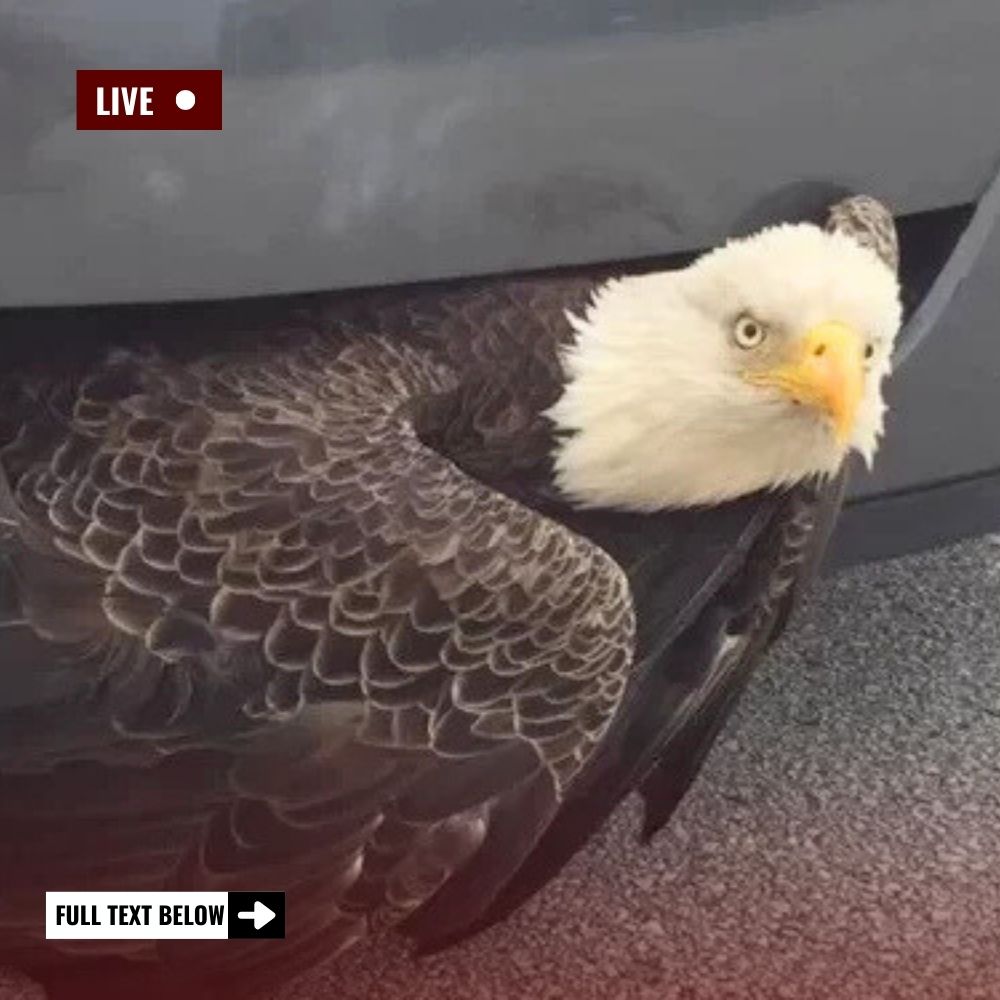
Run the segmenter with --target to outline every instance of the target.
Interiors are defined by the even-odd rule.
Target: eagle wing
[[[283,888],[289,893],[289,943],[298,961],[348,943],[371,927],[405,918],[476,855],[476,863],[449,888],[457,925],[484,908],[534,844],[605,732],[624,693],[635,640],[629,583],[619,566],[596,544],[466,475],[419,439],[412,424],[412,399],[454,389],[453,370],[415,345],[341,333],[178,366],[157,355],[119,354],[71,384],[22,383],[3,464],[4,693],[0,698],[0,855],[6,857],[0,927],[22,929],[21,949],[31,950],[25,911],[38,920],[37,884],[85,888]],[[254,971],[256,948],[189,943],[160,946],[190,958],[197,951],[214,970]],[[71,820],[76,850],[68,855],[59,832]]]
[[[591,764],[574,784],[529,857],[470,929],[479,931],[505,917],[554,876],[590,838],[627,794],[638,789],[645,804],[641,840],[649,840],[667,821],[687,791],[765,651],[783,627],[790,610],[812,578],[842,498],[844,474],[832,481],[799,486],[780,494],[759,494],[709,510],[644,517],[640,537],[623,515],[606,515],[595,531],[630,576],[639,627],[636,652],[625,699]],[[451,942],[417,914],[407,922],[430,951]]]

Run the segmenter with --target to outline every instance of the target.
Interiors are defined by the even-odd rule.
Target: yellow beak
[[[797,346],[794,357],[788,362],[773,369],[747,373],[745,377],[753,384],[777,388],[785,392],[794,402],[812,406],[827,414],[831,421],[838,444],[846,445],[853,429],[864,386],[864,351],[862,338],[853,328],[838,322],[826,322],[811,328]]]

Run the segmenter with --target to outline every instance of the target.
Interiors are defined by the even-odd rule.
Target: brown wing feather
[[[154,885],[287,888],[299,947],[335,947],[412,911],[486,843],[509,795],[532,804],[536,836],[603,734],[621,698],[632,649],[634,624],[627,582],[619,567],[597,546],[467,476],[417,438],[412,419],[415,401],[453,391],[457,379],[446,353],[382,338],[339,335],[239,357],[229,355],[179,367],[157,356],[117,355],[52,405],[58,427],[47,439],[32,420],[3,454],[17,530],[8,558],[27,629],[63,653],[37,669],[69,670],[76,688],[17,710],[22,739],[3,743],[5,839],[49,825],[32,792],[44,789],[53,809],[79,816],[82,849],[65,861],[64,880],[82,887]],[[27,850],[24,879],[10,886],[0,921],[16,922],[31,880],[61,854],[51,845]],[[226,950],[192,945],[181,950],[213,967],[253,964],[254,945]],[[485,906],[531,838],[503,858],[491,847],[492,868],[479,887]],[[99,829],[114,818],[120,828],[103,843]]]

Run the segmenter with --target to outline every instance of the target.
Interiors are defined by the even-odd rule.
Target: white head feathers
[[[578,337],[565,356],[566,389],[549,414],[559,429],[571,432],[554,455],[560,489],[578,503],[646,510],[713,503],[835,472],[851,448],[871,461],[881,432],[884,407],[881,390],[901,316],[897,278],[875,253],[842,234],[801,223],[771,228],[708,253],[685,269],[620,279],[601,287],[583,317],[570,316]],[[827,323],[856,332],[865,368],[847,436],[839,441],[827,413],[772,385],[756,384],[800,352],[810,332]]]

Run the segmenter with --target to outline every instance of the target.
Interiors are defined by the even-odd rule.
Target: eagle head
[[[583,316],[569,316],[576,335],[564,358],[565,387],[549,415],[561,432],[555,458],[557,484],[578,504],[644,510],[711,504],[836,473],[849,451],[858,451],[870,465],[882,431],[885,406],[881,390],[902,316],[895,258],[838,227],[824,229],[809,223],[774,226],[706,253],[684,269],[615,279],[598,289]]]

